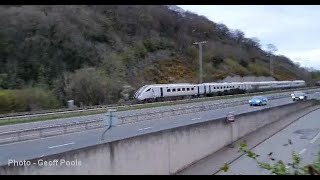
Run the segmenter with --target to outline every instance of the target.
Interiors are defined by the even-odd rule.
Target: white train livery
[[[241,92],[249,92],[269,90],[276,89],[285,89],[302,87],[306,87],[305,81],[301,80],[297,80],[293,81],[275,81],[253,82],[239,82],[213,83],[191,84],[187,83],[173,84],[158,84],[146,85],[138,89],[138,91],[134,94],[134,98],[140,101],[149,100],[154,100],[170,98],[177,97],[183,98],[184,97],[194,97],[215,95],[224,94],[233,94]]]

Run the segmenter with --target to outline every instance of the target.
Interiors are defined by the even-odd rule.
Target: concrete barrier
[[[313,105],[316,101],[306,101],[262,110],[258,112],[239,114],[235,114],[236,121],[232,123],[227,123],[225,118],[212,121],[202,122],[185,126],[138,136],[112,142],[70,151],[37,159],[30,160],[30,166],[4,166],[0,167],[0,174],[173,174],[195,162],[217,151],[227,145],[243,136],[260,128],[272,122],[277,121],[291,113],[304,109]],[[47,166],[41,166],[41,161],[52,161],[57,159],[57,165]],[[62,162],[74,162],[74,166],[70,165],[60,164]]]

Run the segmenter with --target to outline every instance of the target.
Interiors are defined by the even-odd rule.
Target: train
[[[140,88],[136,91],[134,95],[134,99],[145,102],[150,102],[162,100],[170,100],[190,98],[209,96],[221,95],[236,94],[240,94],[248,92],[255,92],[272,90],[281,89],[286,89],[306,87],[305,81],[301,80],[294,80],[292,81],[274,81],[252,82],[234,82],[212,83],[207,83],[195,84],[189,83],[167,84],[156,84],[146,85]]]

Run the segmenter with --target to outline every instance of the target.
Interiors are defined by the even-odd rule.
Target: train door
[[[161,86],[160,91],[161,97],[163,97],[163,88]]]
[[[205,95],[206,88],[205,85],[202,84],[197,86],[198,88],[198,95]]]

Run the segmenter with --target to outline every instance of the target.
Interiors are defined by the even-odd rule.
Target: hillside
[[[198,82],[198,47],[192,44],[195,42],[205,40],[209,42],[203,46],[203,69],[205,82],[217,81],[229,76],[237,75],[244,76],[269,76],[269,54],[261,49],[258,38],[246,38],[244,33],[239,30],[230,30],[225,25],[212,22],[206,18],[180,9],[174,6],[118,6],[114,5],[106,6],[49,6],[0,6],[0,88],[7,90],[0,91],[0,101],[10,103],[10,108],[4,111],[31,110],[49,108],[46,103],[27,98],[20,103],[12,100],[30,89],[36,90],[38,99],[51,97],[54,107],[60,107],[69,99],[74,99],[77,104],[88,105],[114,103],[119,101],[122,97],[122,90],[124,85],[130,85],[133,91],[146,83]],[[274,79],[281,80],[304,79],[311,83],[312,78],[317,79],[317,75],[312,76],[308,71],[295,65],[291,60],[283,56],[276,56],[274,60]],[[0,103],[0,108],[9,106]]]

